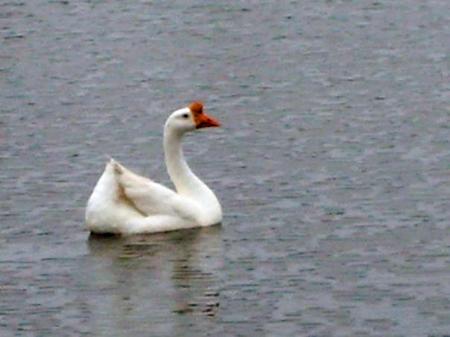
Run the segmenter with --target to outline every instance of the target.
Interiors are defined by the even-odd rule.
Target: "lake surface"
[[[22,336],[401,336],[442,337],[450,334],[450,2],[446,0],[221,2],[187,1],[112,1],[0,0],[0,220],[0,336]],[[137,237],[91,237],[84,229],[84,206],[109,156],[160,182],[170,185],[162,159],[162,126],[169,113],[199,98],[204,101],[208,112],[222,120],[223,128],[188,136],[184,147],[191,166],[215,191],[224,206],[224,225],[205,229]]]

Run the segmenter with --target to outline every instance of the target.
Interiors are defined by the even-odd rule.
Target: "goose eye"
[[[186,119],[190,116],[186,113],[182,115],[182,118]]]

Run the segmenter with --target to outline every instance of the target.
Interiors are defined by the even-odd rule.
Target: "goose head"
[[[165,127],[166,131],[170,131],[180,135],[199,129],[209,127],[220,127],[220,122],[216,119],[206,114],[203,110],[203,104],[200,102],[193,102],[187,107],[174,111],[169,117],[166,122]]]

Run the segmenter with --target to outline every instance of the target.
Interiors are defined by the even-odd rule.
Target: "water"
[[[0,336],[430,336],[441,337],[450,335],[450,107],[450,6],[447,0],[368,1],[202,2],[8,0],[0,2],[1,167],[0,286]],[[186,152],[193,169],[217,192],[226,213],[221,227],[151,236],[97,238],[83,230],[84,206],[109,154],[124,164],[163,183],[169,184],[162,160],[162,126],[168,113],[196,99],[204,100],[209,112],[223,121],[223,130],[208,130],[186,139]]]

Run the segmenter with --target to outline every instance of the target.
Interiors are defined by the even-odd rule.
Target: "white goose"
[[[88,201],[86,211],[86,226],[91,232],[98,233],[133,234],[152,233],[219,224],[222,219],[221,205],[212,190],[191,171],[184,158],[181,143],[183,136],[188,132],[207,127],[218,127],[221,123],[203,112],[203,105],[199,102],[195,102],[186,107],[173,112],[166,121],[164,131],[164,141],[165,163],[170,177],[176,188],[176,192],[147,178],[139,176],[112,159],[107,164]]]

